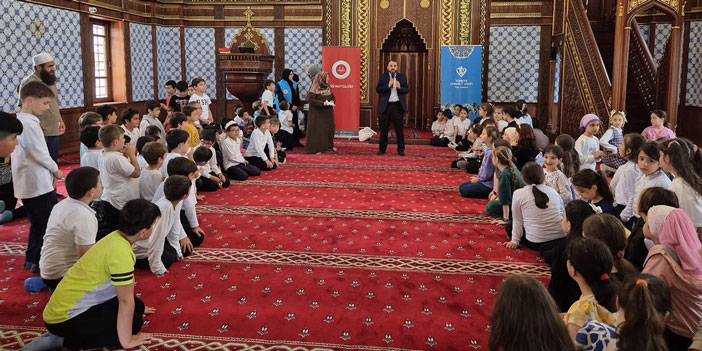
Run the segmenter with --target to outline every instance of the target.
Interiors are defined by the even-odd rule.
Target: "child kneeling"
[[[63,346],[70,349],[77,349],[111,347],[133,348],[146,342],[150,335],[140,333],[143,323],[143,314],[152,312],[134,293],[135,280],[134,275],[135,256],[131,246],[136,242],[149,239],[153,226],[160,214],[159,207],[145,200],[137,199],[126,203],[120,213],[118,229],[99,241],[70,268],[52,295],[43,312],[43,319],[48,330],[53,334],[64,338]]]
[[[228,178],[232,180],[242,181],[246,180],[250,176],[260,176],[261,170],[257,167],[251,164],[245,159],[241,153],[242,135],[241,136],[240,126],[234,121],[230,121],[225,126],[226,137],[220,142],[222,148],[223,162],[223,167]]]

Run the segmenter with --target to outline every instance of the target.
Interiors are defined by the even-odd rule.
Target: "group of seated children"
[[[538,252],[550,267],[549,296],[529,278],[513,277],[505,285],[494,313],[490,348],[497,350],[521,350],[515,330],[525,338],[548,345],[537,349],[572,350],[687,350],[702,327],[702,179],[702,151],[687,139],[675,137],[663,124],[664,111],[653,111],[648,136],[636,133],[622,134],[621,128],[626,121],[624,113],[616,112],[610,116],[610,129],[605,133],[606,145],[597,137],[601,122],[598,116],[587,114],[580,121],[581,134],[576,140],[565,134],[558,136],[555,144],[538,150],[542,155],[541,163],[532,156],[520,161],[519,143],[510,142],[507,127],[501,140],[496,126],[484,125],[480,137],[485,146],[477,175],[460,187],[460,194],[466,197],[490,199],[486,211],[506,228],[508,239],[504,246],[513,250],[522,246]],[[540,322],[525,328],[511,328],[516,321],[506,317],[518,320],[538,318]],[[510,301],[520,294],[530,294],[541,302],[528,303],[522,298]],[[615,173],[610,183],[604,172],[605,168]],[[547,337],[545,333],[556,332],[559,336]],[[515,311],[525,313],[520,317],[514,316]]]
[[[30,232],[25,269],[39,273],[44,283],[53,293],[43,318],[51,334],[37,342],[61,342],[68,348],[85,348],[121,346],[127,348],[139,345],[146,337],[139,332],[143,314],[150,311],[133,293],[134,267],[147,269],[156,275],[165,275],[174,263],[191,254],[205,240],[205,233],[199,224],[197,212],[198,191],[216,191],[229,185],[230,181],[241,181],[279,166],[285,153],[275,146],[273,135],[280,126],[279,119],[258,115],[246,151],[242,152],[243,130],[247,129],[250,118],[246,112],[238,114],[239,120],[224,120],[223,129],[211,122],[212,114],[203,119],[203,101],[190,102],[170,114],[170,119],[164,124],[159,118],[162,106],[156,102],[146,102],[147,114],[143,117],[135,110],[129,109],[122,114],[122,122],[118,124],[114,107],[100,107],[98,112],[86,112],[80,118],[81,166],[68,173],[65,183],[68,197],[57,203],[54,181],[64,177],[57,164],[50,158],[37,117],[43,113],[53,93],[41,83],[27,83],[21,91],[22,111],[16,116],[23,129],[11,158],[15,193],[23,202],[30,219]],[[195,88],[196,92],[205,84],[201,82]]]

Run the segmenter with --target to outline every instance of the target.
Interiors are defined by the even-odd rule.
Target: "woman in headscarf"
[[[702,317],[702,258],[701,253],[702,245],[699,240],[696,229],[687,214],[682,210],[667,206],[653,206],[648,212],[645,225],[643,229],[644,235],[655,243],[649,252],[642,273],[654,275],[662,279],[670,289],[672,301],[672,311],[666,321],[666,340],[671,351],[688,349],[696,332],[700,329]]]
[[[320,154],[330,149],[336,151],[333,143],[335,127],[334,126],[334,108],[335,98],[328,83],[328,73],[323,71],[316,75],[311,87],[308,95],[309,109],[307,125],[307,137],[305,145],[305,152]]]

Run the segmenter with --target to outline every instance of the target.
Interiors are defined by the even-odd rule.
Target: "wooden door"
[[[408,110],[405,116],[405,126],[409,128],[420,129],[428,129],[427,122],[429,117],[431,105],[431,101],[426,101],[425,97],[430,93],[426,91],[427,73],[427,52],[391,52],[383,51],[381,54],[382,69],[380,74],[384,73],[388,62],[393,60],[398,62],[398,72],[402,73],[407,77],[409,88],[407,99]]]

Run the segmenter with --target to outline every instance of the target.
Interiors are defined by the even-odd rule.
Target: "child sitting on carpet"
[[[511,222],[512,217],[511,212],[512,196],[514,191],[524,186],[521,173],[512,161],[512,151],[507,147],[497,147],[494,151],[492,157],[492,162],[496,170],[500,172],[498,190],[498,198],[488,203],[486,211],[489,216],[496,218],[501,218],[500,224],[504,225]]]
[[[98,227],[98,222],[94,211],[89,204],[100,198],[102,191],[99,171],[92,167],[80,167],[70,172],[66,178],[65,184],[69,197],[61,201],[53,208],[48,221],[39,263],[41,277],[52,292],[57,286],[68,270],[95,244]]]
[[[506,279],[501,287],[490,319],[489,350],[512,351],[523,351],[527,342],[532,350],[548,350],[571,351],[575,350],[572,342],[569,337],[567,329],[560,317],[557,306],[540,281],[525,275],[513,275]]]
[[[635,217],[640,217],[639,201],[641,194],[645,189],[655,187],[669,188],[672,182],[660,167],[659,161],[660,153],[658,143],[654,142],[647,142],[640,147],[638,158],[638,166],[642,173],[636,181],[635,186],[634,195],[629,205],[631,207]]]
[[[200,122],[200,117],[202,114],[202,110],[197,102],[191,102],[183,109],[183,113],[186,117],[186,120],[183,124],[181,128],[187,132],[189,136],[188,145],[191,148],[195,148],[199,144],[200,140],[199,129],[196,123]]]
[[[599,132],[600,124],[601,123],[599,117],[593,114],[588,114],[583,116],[580,122],[580,129],[582,133],[575,142],[575,150],[578,152],[580,164],[580,170],[589,169],[596,170],[596,165],[601,159],[604,154],[604,152],[600,150],[599,144],[599,140],[595,135]]]
[[[143,170],[148,167],[148,164],[143,155],[143,149],[147,143],[153,142],[157,141],[152,137],[148,136],[142,136],[136,141],[137,161],[138,159],[139,166],[141,170]]]
[[[247,180],[249,176],[260,176],[260,169],[255,166],[249,164],[241,154],[241,147],[242,139],[239,127],[234,121],[230,121],[225,126],[226,137],[221,142],[223,158],[223,167],[228,178],[232,180],[242,181]]]
[[[667,138],[672,139],[676,138],[676,134],[670,129],[665,126],[665,121],[667,117],[667,113],[662,110],[655,110],[651,112],[650,117],[651,126],[645,128],[641,134],[648,141],[657,141],[660,139]]]
[[[180,215],[183,200],[188,197],[192,183],[186,176],[174,175],[166,179],[163,186],[164,196],[153,203],[159,208],[161,216],[157,224],[153,227],[152,234],[149,239],[135,243],[134,248],[136,259],[136,268],[145,269],[150,269],[152,273],[158,276],[165,275],[172,264],[183,258],[183,251],[192,251],[192,245],[182,226]]]
[[[478,198],[487,199],[490,195],[493,189],[494,180],[493,178],[495,170],[492,161],[492,149],[496,140],[498,139],[498,133],[496,128],[488,127],[483,129],[481,136],[481,140],[484,142],[483,153],[483,157],[479,171],[477,176],[471,177],[470,181],[462,184],[459,188],[459,192],[463,197],[472,198]]]
[[[252,133],[249,144],[244,155],[247,162],[263,171],[268,171],[277,168],[278,161],[275,154],[275,146],[272,141],[272,139],[267,138],[267,134],[270,124],[268,117],[264,116],[260,116],[256,118],[256,125],[257,127]]]
[[[80,116],[78,120],[79,128],[79,134],[82,134],[84,129],[95,126],[100,127],[103,125],[102,116],[95,112],[85,112]],[[81,141],[79,151],[79,155],[81,160],[89,149],[89,147]]]
[[[188,177],[192,183],[187,197],[183,202],[182,209],[180,212],[180,220],[185,231],[193,247],[199,247],[203,242],[205,238],[205,232],[200,226],[196,210],[197,202],[197,197],[195,181],[199,176],[197,165],[190,159],[183,157],[176,157],[170,161],[167,168],[168,176],[179,175]],[[164,192],[165,181],[159,185],[152,200],[155,202],[165,197]],[[183,250],[183,255],[187,256],[193,251],[189,250]]]
[[[147,167],[143,169],[139,179],[139,186],[141,198],[151,201],[153,200],[154,193],[163,180],[164,178],[160,170],[164,161],[167,150],[165,146],[161,143],[155,142],[150,142],[145,145],[143,149],[143,157],[147,163]]]
[[[684,210],[689,216],[695,226],[698,233],[702,236],[702,179],[700,175],[695,172],[694,167],[690,160],[695,151],[683,141],[678,139],[673,139],[661,143],[660,148],[661,156],[659,160],[662,169],[674,176],[670,188],[678,197],[680,204],[680,208]]]
[[[189,152],[190,148],[188,144],[188,141],[190,137],[186,131],[179,129],[173,129],[166,134],[166,142],[168,150],[161,168],[161,172],[164,179],[168,177],[167,167],[170,160],[179,157],[189,157]],[[176,119],[179,113],[176,113],[173,119]]]
[[[143,323],[143,315],[154,313],[153,309],[145,307],[142,301],[134,295],[134,271],[135,257],[131,246],[138,241],[147,240],[151,234],[152,226],[160,215],[158,207],[145,200],[137,199],[126,202],[120,214],[118,229],[99,241],[70,268],[51,296],[43,312],[43,320],[50,333],[63,338],[63,346],[70,349],[83,349],[107,347],[128,349],[136,347],[148,341],[150,335],[139,333]],[[101,296],[98,301],[90,296]]]
[[[608,182],[605,176],[590,169],[586,169],[576,173],[572,180],[573,187],[579,198],[586,201],[594,206],[599,208],[602,213],[615,214],[617,213],[612,204],[614,197],[610,190]]]
[[[601,164],[601,168],[609,173],[613,173],[621,166],[625,164],[627,160],[619,153],[621,146],[624,142],[622,129],[626,122],[626,117],[624,111],[612,111],[609,118],[610,128],[608,128],[599,140],[600,147],[605,153],[602,158]]]
[[[286,151],[287,150],[281,142],[277,138],[277,136],[280,131],[281,122],[276,118],[270,118],[270,126],[269,130],[266,135],[267,139],[275,145],[275,156],[278,161],[278,165],[285,164],[287,154]]]
[[[545,183],[548,186],[556,190],[561,198],[565,205],[573,199],[573,191],[567,176],[561,171],[562,162],[564,155],[563,149],[557,145],[548,145],[544,150],[544,161]]]
[[[610,185],[614,194],[615,208],[619,214],[620,219],[625,223],[627,228],[632,229],[633,223],[631,220],[634,216],[632,207],[627,207],[627,204],[633,203],[633,199],[636,179],[642,174],[637,164],[640,148],[645,143],[645,139],[638,133],[629,133],[624,136],[622,145],[620,147],[620,155],[627,159],[627,163],[619,167],[615,173]]]
[[[594,239],[603,242],[608,248],[613,257],[614,266],[612,271],[610,277],[618,288],[626,281],[638,274],[638,270],[629,262],[624,258],[624,254],[627,243],[626,233],[626,229],[621,221],[616,216],[609,214],[598,214],[588,218],[583,225],[583,237]]]
[[[446,147],[450,141],[446,136],[446,128],[448,120],[444,113],[450,113],[450,111],[447,112],[439,110],[436,115],[436,120],[431,124],[432,138],[429,143],[433,146]]]
[[[219,147],[217,140],[217,131],[211,126],[209,126],[201,132],[200,144],[195,150],[193,154],[193,159],[198,166],[201,175],[196,182],[198,191],[212,192],[222,188],[228,188],[230,184],[221,170],[218,161],[216,147]]]
[[[616,323],[616,315],[610,311],[616,311],[616,291],[609,277],[613,267],[613,258],[608,248],[600,241],[591,239],[581,238],[571,242],[568,248],[567,270],[569,274],[579,287],[581,294],[580,298],[572,304],[563,318],[567,326],[569,334],[574,342],[577,332],[590,320],[612,325]]]
[[[87,147],[87,150],[80,156],[80,167],[92,167],[96,169],[98,168],[98,161],[102,153],[102,145],[100,142],[98,137],[100,128],[99,126],[89,126],[81,130],[80,135],[81,146]]]

